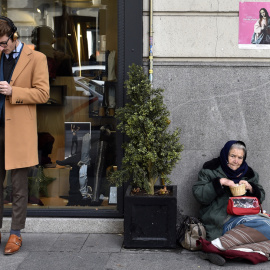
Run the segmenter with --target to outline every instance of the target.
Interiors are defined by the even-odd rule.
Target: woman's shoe
[[[224,258],[218,254],[214,253],[207,253],[201,252],[199,255],[201,259],[208,260],[212,263],[219,266],[223,266],[226,262],[225,258]]]

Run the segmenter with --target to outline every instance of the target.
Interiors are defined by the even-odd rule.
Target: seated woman
[[[257,197],[261,203],[265,198],[265,192],[263,188],[259,183],[259,175],[251,168],[247,165],[246,160],[247,153],[245,144],[240,141],[228,141],[222,149],[219,157],[205,163],[198,176],[198,181],[194,184],[192,189],[195,198],[201,205],[199,216],[205,227],[207,234],[206,240],[201,240],[203,253],[200,254],[201,258],[210,260],[213,264],[222,265],[226,262],[225,258],[244,258],[249,260],[254,263],[262,262],[268,260],[270,251],[270,221],[268,216],[260,214],[256,215],[238,216],[231,216],[227,214],[227,208],[229,197],[233,196],[229,187],[233,187],[239,184],[244,184],[246,192],[245,196]]]

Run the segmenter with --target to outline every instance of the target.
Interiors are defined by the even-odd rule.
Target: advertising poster
[[[239,48],[244,49],[270,49],[270,16],[269,18],[270,10],[270,2],[240,2],[239,5]]]
[[[65,159],[76,155],[81,156],[82,149],[82,145],[83,137],[88,134],[92,135],[91,134],[91,123],[89,122],[65,122]]]

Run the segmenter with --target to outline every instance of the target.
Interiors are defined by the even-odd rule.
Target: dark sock
[[[20,230],[12,230],[11,228],[10,232],[10,236],[12,234],[14,234],[19,237],[21,236]]]

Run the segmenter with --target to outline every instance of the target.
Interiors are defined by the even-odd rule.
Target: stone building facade
[[[234,139],[245,141],[248,150],[247,157],[248,164],[259,173],[261,183],[264,187],[267,194],[270,190],[269,178],[270,170],[268,162],[270,157],[269,140],[270,126],[269,122],[270,106],[269,81],[269,49],[240,49],[238,45],[239,21],[239,2],[245,1],[231,0],[226,1],[212,0],[196,0],[192,1],[176,0],[165,1],[153,0],[153,86],[165,88],[165,100],[171,113],[172,128],[181,127],[181,143],[185,145],[181,160],[171,175],[172,183],[178,185],[178,209],[183,214],[196,215],[199,207],[192,195],[192,185],[197,179],[197,175],[204,162],[218,156],[220,150],[226,141]],[[144,35],[143,40],[143,52],[144,66],[148,69],[149,43],[149,1],[144,1],[143,10]],[[263,205],[265,210],[270,211],[270,200],[267,195]]]

